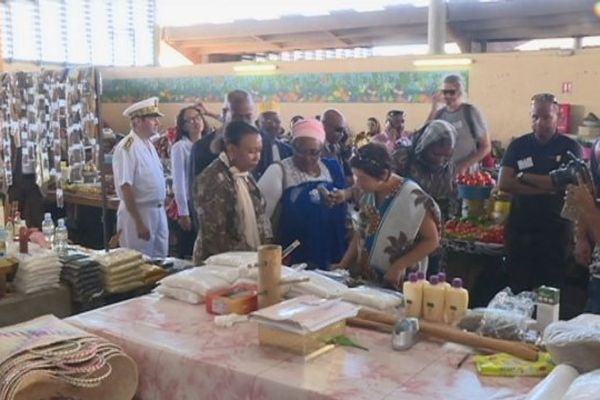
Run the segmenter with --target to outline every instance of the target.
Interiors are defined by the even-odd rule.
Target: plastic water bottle
[[[42,223],[42,232],[49,244],[52,245],[53,243],[53,239],[55,228],[52,218],[50,213],[45,213],[43,222]]]
[[[68,239],[68,232],[65,223],[64,219],[58,219],[58,224],[55,230],[54,237],[54,243],[56,254],[63,255],[67,253]]]

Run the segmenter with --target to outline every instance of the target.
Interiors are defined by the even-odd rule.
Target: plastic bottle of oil
[[[408,280],[404,282],[403,287],[403,292],[406,304],[406,316],[408,317],[421,318],[423,295],[423,285],[419,283],[417,278],[417,274],[410,272]]]
[[[454,278],[452,282],[452,287],[446,290],[445,297],[444,315],[446,323],[451,324],[456,324],[465,316],[468,309],[469,295],[468,290],[462,287],[462,278]]]
[[[446,290],[444,286],[439,284],[438,276],[435,275],[430,277],[429,284],[426,284],[423,289],[423,318],[428,321],[435,322],[443,322],[444,316],[444,302]]]
[[[445,272],[440,272],[437,274],[438,278],[439,284],[443,286],[443,287],[447,289],[451,287],[451,286],[447,281],[447,276]]]

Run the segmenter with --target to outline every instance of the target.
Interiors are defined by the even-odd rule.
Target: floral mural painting
[[[468,84],[468,71],[412,71],[410,72],[376,72],[297,74],[251,75],[212,76],[193,76],[168,78],[108,79],[103,81],[104,90],[102,101],[108,103],[130,103],[152,96],[159,96],[161,102],[176,103],[187,103],[200,100],[206,102],[222,102],[225,93],[233,89],[245,89],[251,92],[257,102],[268,101],[299,103],[422,103],[429,102],[432,94],[438,89],[444,77],[451,73],[460,74]]]

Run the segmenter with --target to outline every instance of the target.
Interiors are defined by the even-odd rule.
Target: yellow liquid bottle
[[[446,289],[448,289],[452,286],[447,282],[447,277],[446,273],[442,272],[441,272],[437,274],[439,283],[441,285]]]
[[[462,287],[462,278],[454,278],[452,282],[452,287],[446,291],[444,311],[445,319],[446,323],[456,325],[466,314],[468,309],[469,295],[467,289]]]
[[[446,289],[441,285],[439,283],[438,276],[430,276],[430,283],[424,286],[423,297],[423,318],[428,321],[435,322],[443,322],[444,316],[444,302]]]
[[[423,285],[418,282],[417,275],[414,273],[409,273],[409,280],[404,282],[403,287],[403,292],[406,304],[406,316],[409,317],[420,318],[422,310],[423,290]]]

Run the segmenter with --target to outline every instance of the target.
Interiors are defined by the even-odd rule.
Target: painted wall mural
[[[106,103],[131,103],[152,96],[159,96],[161,102],[176,103],[188,103],[200,100],[206,102],[222,102],[225,93],[233,89],[245,89],[252,93],[256,102],[271,101],[297,103],[421,103],[429,102],[432,94],[438,89],[444,77],[451,73],[461,74],[468,88],[468,71],[442,71],[378,72],[340,73],[275,74],[267,75],[194,76],[163,78],[146,78],[108,79],[104,80],[102,101]]]

